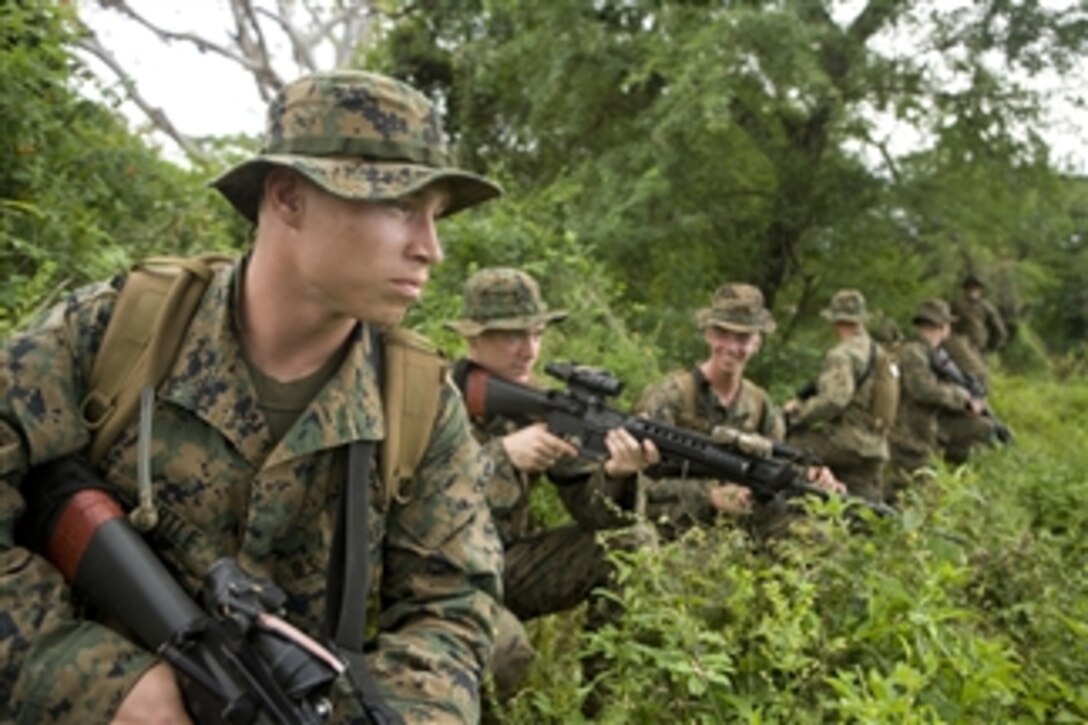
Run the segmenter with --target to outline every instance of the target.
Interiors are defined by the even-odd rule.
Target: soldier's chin
[[[407,312],[407,306],[403,307],[389,307],[378,309],[369,309],[356,316],[360,321],[384,327],[394,326],[400,324],[403,320]]]

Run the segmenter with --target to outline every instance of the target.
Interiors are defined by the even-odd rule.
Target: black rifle
[[[992,422],[994,430],[994,435],[998,442],[1004,445],[1010,445],[1014,439],[1011,429],[995,415],[987,399],[988,392],[984,383],[976,376],[961,369],[953,359],[945,348],[939,346],[932,350],[930,358],[931,367],[938,377],[962,388],[973,398],[983,403],[982,414]]]
[[[803,401],[816,396],[819,391],[817,380],[812,380],[807,382],[796,390],[793,396],[799,400]]]
[[[233,559],[223,558],[212,564],[205,578],[203,609],[181,588],[140,535],[129,524],[109,486],[81,459],[67,458],[32,469],[23,487],[30,513],[22,518],[17,535],[20,542],[42,553],[55,565],[72,587],[110,621],[122,622],[139,643],[164,657],[175,670],[190,715],[199,723],[321,723],[328,719],[332,707],[326,695],[332,683],[347,667],[338,656],[279,618],[287,596],[268,580],[248,576]]]
[[[741,484],[751,489],[758,500],[792,497],[805,494],[828,499],[832,494],[811,484],[805,475],[804,467],[816,461],[808,454],[764,438],[719,429],[714,437],[656,422],[646,418],[624,413],[607,406],[606,400],[622,392],[623,383],[606,371],[565,363],[549,363],[545,369],[548,374],[566,383],[566,389],[540,390],[501,378],[470,362],[458,383],[463,391],[467,410],[471,416],[497,416],[518,422],[544,421],[551,432],[571,442],[588,458],[601,460],[609,456],[605,439],[609,430],[623,428],[638,441],[652,440],[661,454],[661,466],[653,474],[676,471],[695,476],[715,478]],[[883,516],[895,511],[886,505],[847,495],[847,500],[864,506]]]

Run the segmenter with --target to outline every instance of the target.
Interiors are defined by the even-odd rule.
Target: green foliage
[[[544,200],[519,201],[511,198],[485,211],[463,214],[443,223],[440,232],[448,258],[438,267],[422,303],[410,313],[407,323],[423,331],[453,358],[464,353],[465,346],[457,334],[444,327],[445,322],[461,317],[464,280],[478,269],[494,266],[511,266],[523,269],[537,278],[549,307],[571,311],[568,320],[549,329],[542,356],[545,360],[569,360],[606,368],[627,382],[627,394],[637,393],[639,386],[653,380],[660,371],[652,345],[642,335],[631,331],[625,320],[630,311],[619,300],[624,287],[585,254],[585,242],[572,232],[534,223],[533,219],[544,215],[538,210],[548,202]],[[630,400],[624,396],[617,404]]]
[[[611,278],[623,281],[617,297],[629,326],[685,365],[694,352],[689,316],[724,280],[746,280],[761,286],[774,307],[786,346],[838,287],[858,287],[868,294],[873,306],[902,321],[921,297],[949,295],[964,271],[1007,270],[1009,304],[1020,313],[1029,300],[1047,321],[1035,329],[1048,346],[1064,346],[1071,333],[1083,340],[1083,254],[1054,251],[1076,236],[1075,209],[1065,202],[1067,182],[1053,172],[1047,150],[1032,131],[1046,100],[1003,72],[1002,64],[1030,75],[1048,67],[1064,69],[1083,52],[1088,35],[1079,11],[993,1],[957,11],[936,3],[736,2],[530,0],[505,3],[404,3],[383,44],[369,51],[368,63],[425,86],[451,108],[450,128],[468,164],[503,177],[515,200],[549,198],[549,204],[526,204],[516,222],[538,228],[543,241],[574,235]],[[909,157],[883,143],[874,110],[916,126],[933,139]],[[918,37],[919,47],[904,54],[890,37]]]
[[[791,534],[762,545],[728,522],[655,549],[617,556],[624,616],[612,625],[571,642],[580,613],[558,615],[536,623],[542,673],[503,715],[506,722],[579,721],[578,655],[602,652],[609,660],[601,722],[1079,722],[1088,716],[1088,669],[1083,658],[1083,638],[1088,631],[1088,493],[1088,451],[1070,440],[1088,425],[1088,378],[1061,382],[998,376],[993,397],[1018,435],[1015,447],[981,453],[968,467],[940,470],[935,479],[909,492],[898,518],[869,521],[864,532],[850,529],[834,504],[813,504],[813,515],[795,522]]]
[[[239,228],[224,204],[215,204],[204,186],[207,171],[187,172],[166,161],[126,129],[120,118],[110,109],[79,96],[71,88],[77,77],[87,81],[87,73],[64,50],[75,31],[66,7],[39,3],[4,3],[0,7],[0,206],[0,333],[30,313],[39,301],[49,302],[62,290],[119,272],[140,257],[167,252],[185,254],[227,244],[231,234],[240,239]]]

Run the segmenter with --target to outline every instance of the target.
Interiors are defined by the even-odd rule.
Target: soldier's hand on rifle
[[[810,466],[806,471],[806,475],[809,481],[815,486],[830,493],[841,494],[847,494],[847,487],[835,477],[831,469],[825,466]]]
[[[983,400],[972,397],[968,399],[967,406],[967,410],[969,414],[975,416],[982,415],[985,409],[985,403]]]
[[[795,414],[801,408],[801,403],[797,398],[792,398],[785,403],[782,407],[783,413],[788,416]]]
[[[752,497],[750,488],[730,483],[725,483],[711,487],[708,492],[708,500],[712,507],[719,512],[730,514],[741,514],[750,513],[752,506]]]
[[[192,725],[192,721],[186,712],[173,670],[167,662],[160,662],[149,669],[139,678],[122,702],[112,722],[113,725],[134,725],[152,722],[168,725]]]
[[[609,453],[609,457],[603,464],[605,474],[612,478],[623,478],[635,474],[660,461],[660,454],[655,444],[651,440],[647,439],[640,444],[628,431],[622,428],[616,428],[607,432],[605,440]]]
[[[548,431],[546,423],[541,422],[530,425],[504,437],[501,442],[516,469],[523,472],[532,473],[548,470],[561,458],[565,456],[574,457],[578,455],[577,447]]]

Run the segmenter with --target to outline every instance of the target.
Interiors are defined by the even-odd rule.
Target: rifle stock
[[[621,412],[608,406],[606,400],[622,391],[622,383],[608,373],[571,364],[553,363],[546,366],[547,373],[566,383],[567,389],[540,390],[501,378],[471,362],[462,383],[466,407],[471,416],[498,416],[520,422],[544,421],[551,432],[573,443],[587,457],[602,461],[608,454],[605,438],[609,430],[622,427],[638,441],[651,440],[659,450],[662,461],[656,473],[675,470],[745,485],[760,499],[813,495],[825,499],[832,495],[808,482],[802,466],[812,462],[808,455],[778,442],[769,447],[770,455],[759,455],[714,437]],[[867,507],[882,515],[895,513],[889,506],[847,495],[846,500]]]
[[[322,723],[332,712],[325,693],[346,666],[337,656],[275,615],[285,602],[285,595],[270,582],[248,576],[232,558],[219,559],[210,567],[205,582],[206,611],[185,592],[139,534],[132,528],[109,488],[81,459],[69,458],[34,468],[24,485],[35,531],[22,531],[23,543],[45,554],[76,592],[84,596],[107,621],[123,622],[129,634],[144,647],[162,655],[174,668],[190,715],[199,723]]]

